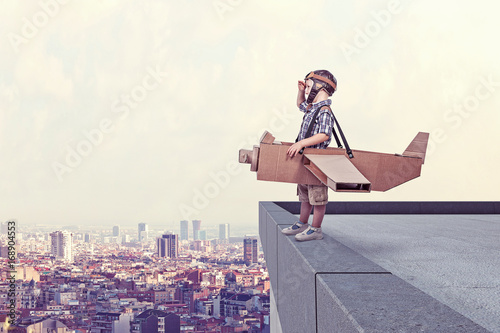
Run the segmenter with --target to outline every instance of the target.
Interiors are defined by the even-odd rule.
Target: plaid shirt
[[[310,146],[306,148],[314,148],[325,149],[330,144],[331,140],[331,136],[333,124],[333,118],[329,110],[325,108],[325,109],[320,111],[317,118],[312,130],[311,136],[320,133],[324,133],[330,137],[327,140],[316,145]],[[308,105],[305,101],[301,103],[299,107],[300,111],[305,112],[303,119],[301,127],[298,138],[298,141],[305,139],[306,134],[310,123],[316,110],[321,107],[327,105],[331,105],[331,99],[326,100],[312,104],[309,110],[307,108]]]

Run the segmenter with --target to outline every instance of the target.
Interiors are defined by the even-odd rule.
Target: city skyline
[[[77,242],[81,242],[99,244],[113,243],[122,245],[127,243],[136,245],[157,242],[157,239],[165,235],[176,235],[179,242],[182,241],[181,236],[182,229],[148,228],[148,237],[140,242],[138,235],[138,227],[145,223],[140,223],[135,227],[123,228],[119,228],[119,235],[115,236],[116,226],[111,227],[101,227],[100,229],[90,226],[74,226],[77,228],[57,228],[53,226],[45,226],[34,229],[31,227],[20,227],[16,224],[16,239],[19,241],[25,241],[44,235],[49,238],[52,234],[71,235],[72,243]],[[252,232],[250,233],[243,229],[234,235],[229,235],[221,233],[222,227],[227,230],[231,228],[230,224],[221,224],[214,226],[208,226],[200,229],[198,241],[210,241],[219,240],[226,243],[235,243],[243,241],[247,237],[261,238]],[[191,242],[196,241],[192,236],[183,241]],[[6,240],[0,236],[0,245]],[[4,227],[8,222],[1,222],[0,226]]]
[[[117,226],[87,225],[25,225],[15,220],[7,220],[16,222],[18,235],[29,234],[37,232],[53,232],[57,230],[72,232],[75,236],[80,234],[84,239],[87,237],[94,237],[97,235],[105,235],[108,237],[126,237],[129,239],[138,239],[138,223],[130,225],[123,225],[119,228],[120,236],[114,236],[114,228]],[[148,223],[148,234],[155,236],[168,232],[172,232],[181,235],[182,231],[181,227],[178,222],[167,225],[150,226]],[[236,226],[229,236],[232,238],[241,238],[248,234],[254,234],[258,232],[257,228]],[[214,225],[205,225],[200,229],[207,232],[207,239],[215,239],[220,237],[221,223]],[[3,229],[7,225],[7,221],[1,221],[0,225]],[[193,235],[189,233],[189,240],[193,240]],[[234,228],[230,227],[231,231]],[[226,224],[230,226],[231,224]]]

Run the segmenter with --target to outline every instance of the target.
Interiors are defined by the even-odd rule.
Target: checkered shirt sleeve
[[[300,111],[305,113],[306,111],[307,113],[307,104],[305,101],[303,102],[299,105],[299,109]]]

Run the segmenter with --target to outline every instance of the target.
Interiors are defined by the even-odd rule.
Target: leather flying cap
[[[311,79],[314,83],[310,92],[307,99],[307,103],[310,104],[313,102],[320,90],[324,89],[330,96],[336,91],[337,85],[337,81],[333,75],[329,71],[325,70],[319,70],[310,72],[306,75],[305,80]]]
[[[316,79],[324,82],[329,84],[334,90],[335,92],[337,84],[335,77],[332,76],[334,75],[331,75],[334,81],[331,80],[323,76],[315,74],[314,71],[311,71],[305,78],[305,80],[310,79]]]

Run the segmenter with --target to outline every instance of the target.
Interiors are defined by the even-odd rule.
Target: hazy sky
[[[236,165],[239,147],[251,148],[266,128],[280,141],[294,141],[303,115],[295,107],[297,81],[314,69],[329,69],[338,79],[338,90],[332,98],[333,107],[352,148],[401,154],[419,130],[431,133],[430,149],[421,177],[385,193],[341,194],[330,191],[330,200],[500,200],[499,162],[500,50],[498,43],[500,4],[492,1],[297,1],[231,0],[209,1],[12,1],[0,0],[0,157],[0,220],[17,219],[19,223],[128,225],[139,223],[177,225],[180,219],[201,219],[204,224],[229,223],[242,226],[257,226],[258,201],[297,201],[294,184],[258,182],[248,165]]]

